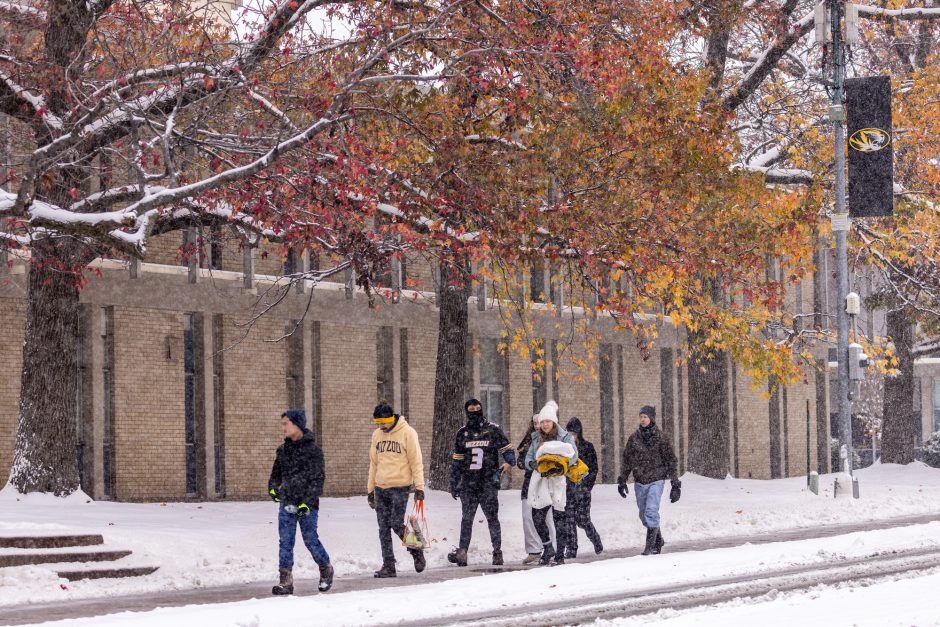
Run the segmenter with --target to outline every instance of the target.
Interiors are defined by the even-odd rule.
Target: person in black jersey
[[[501,530],[498,515],[498,494],[501,472],[507,472],[515,463],[515,453],[510,442],[499,426],[487,420],[483,413],[481,403],[476,399],[470,399],[464,404],[468,423],[456,433],[450,481],[450,492],[454,499],[460,499],[462,503],[462,517],[459,547],[448,555],[448,560],[460,566],[466,566],[474,519],[478,507],[482,508],[489,527],[493,551],[493,565],[503,565],[501,546]]]

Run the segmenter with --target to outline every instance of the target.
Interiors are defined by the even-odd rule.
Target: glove
[[[303,503],[298,506],[296,514],[297,518],[302,518],[310,515],[310,507],[305,503]]]
[[[422,490],[416,489],[414,495],[414,499],[416,502],[421,501],[423,501],[425,497],[424,491]]]
[[[281,500],[277,494],[276,490],[274,488],[270,488],[272,489],[269,489],[269,494],[274,502],[280,503],[282,501]]]
[[[453,499],[455,500],[459,500],[460,496],[460,489],[458,486],[454,485],[450,487],[450,493]]]
[[[681,481],[677,480],[671,481],[670,502],[675,503],[680,499],[681,493]]]
[[[369,492],[367,495],[367,500],[369,505],[373,510],[376,509],[375,496],[374,492]]]
[[[622,498],[626,498],[629,492],[627,484],[624,480],[618,483],[618,492]]]

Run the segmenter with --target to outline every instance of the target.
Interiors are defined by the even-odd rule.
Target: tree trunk
[[[79,486],[76,442],[76,387],[78,383],[76,338],[79,331],[80,311],[78,276],[73,270],[81,264],[80,244],[67,239],[44,240],[33,245],[28,277],[27,306],[19,417],[10,482],[20,493],[46,492],[61,496],[74,492]]]
[[[448,490],[454,436],[464,421],[463,410],[464,395],[467,389],[467,338],[469,333],[468,310],[468,299],[470,295],[470,285],[460,259],[452,257],[444,260],[441,265],[441,286],[439,292],[439,321],[436,375],[429,484],[432,489]]]
[[[728,380],[729,356],[723,351],[716,352],[709,356],[704,356],[696,350],[697,338],[695,334],[690,334],[691,351],[688,368],[688,470],[710,478],[723,479],[727,477],[730,468],[729,451],[729,404],[730,400]]]
[[[887,313],[887,333],[892,338],[898,363],[898,374],[885,378],[881,458],[884,463],[908,464],[912,462],[915,448],[914,425],[914,359],[913,355],[914,335],[914,325],[907,311],[902,309]]]

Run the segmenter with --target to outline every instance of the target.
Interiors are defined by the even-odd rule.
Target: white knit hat
[[[550,400],[543,406],[538,415],[539,422],[546,421],[551,421],[558,425],[558,405],[554,400]]]

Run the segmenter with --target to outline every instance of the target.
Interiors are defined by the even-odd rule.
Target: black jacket
[[[325,478],[325,467],[323,454],[310,431],[305,431],[303,437],[295,442],[288,438],[278,448],[268,484],[269,490],[274,489],[281,501],[288,504],[299,505],[303,503],[314,509],[318,508],[318,501],[323,489]]]
[[[647,484],[666,479],[677,480],[678,476],[677,460],[673,448],[660,429],[654,428],[648,441],[644,438],[639,429],[630,436],[622,454],[621,472],[618,481],[624,484],[632,472],[636,483]]]
[[[597,458],[596,449],[592,443],[583,439],[583,433],[581,421],[577,417],[573,417],[568,423],[566,427],[568,431],[576,436],[577,440],[577,447],[580,459],[588,466],[589,472],[583,478],[580,483],[575,484],[569,481],[569,486],[575,486],[579,489],[588,491],[592,490],[597,480],[599,469]]]
[[[531,479],[532,471],[525,468],[524,461],[526,457],[528,450],[532,443],[532,432],[526,434],[520,442],[517,448],[517,467],[524,470],[524,478],[521,490],[521,497],[524,501],[528,495],[528,489]]]

